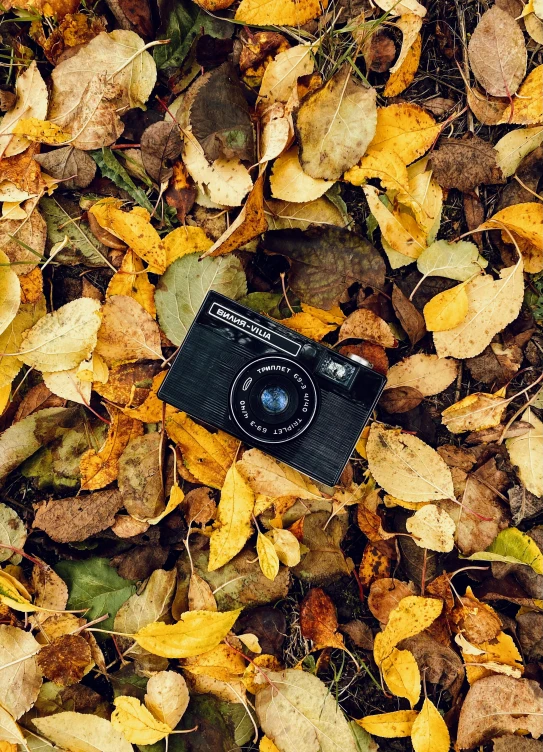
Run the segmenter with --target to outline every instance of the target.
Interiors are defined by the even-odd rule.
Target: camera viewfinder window
[[[318,366],[317,373],[318,373],[343,386],[348,387],[352,381],[356,372],[356,366],[349,363],[345,363],[335,359],[331,355],[325,354]]]

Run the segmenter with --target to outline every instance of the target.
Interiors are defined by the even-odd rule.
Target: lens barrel
[[[235,378],[230,390],[230,407],[232,416],[241,430],[251,438],[266,443],[280,443],[292,440],[307,429],[315,416],[318,405],[318,394],[316,385],[308,372],[293,360],[283,357],[271,356],[258,359],[245,366]]]

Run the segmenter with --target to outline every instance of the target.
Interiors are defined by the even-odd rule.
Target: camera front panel
[[[289,329],[234,302],[215,292],[209,292],[178,353],[177,357],[159,391],[159,397],[197,419],[234,435],[246,444],[260,448],[275,458],[328,485],[336,484],[386,382],[382,376]],[[292,384],[293,372],[305,377],[302,382],[305,390],[297,390]],[[249,419],[242,415],[241,407],[233,399],[244,400]],[[306,407],[301,423],[297,422],[301,405]],[[282,367],[258,372],[266,364]],[[242,388],[249,377],[253,379],[244,393]],[[274,434],[273,425],[286,430]],[[315,402],[312,395],[311,384],[315,390]]]

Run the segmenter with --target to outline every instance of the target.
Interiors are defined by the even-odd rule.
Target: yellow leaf
[[[355,448],[358,453],[363,459],[367,459],[367,455],[366,448],[370,430],[370,426],[366,426],[363,430],[356,444]]]
[[[416,0],[377,0],[376,5],[383,10],[393,15],[398,15],[402,16],[408,14],[414,14],[422,17],[426,16],[427,9]]]
[[[469,302],[465,283],[462,283],[433,297],[424,307],[423,312],[427,329],[435,332],[448,331],[460,325],[466,317],[468,312]]]
[[[329,311],[325,311],[302,303],[302,313],[296,313],[289,318],[281,321],[283,325],[319,342],[327,334],[336,330],[339,325],[345,320],[345,317],[337,305]]]
[[[539,65],[529,74],[521,85],[513,99],[514,110],[511,113],[511,105],[507,108],[498,124],[511,124],[532,125],[541,123],[543,120],[543,98],[540,93],[543,89],[543,65]]]
[[[521,128],[510,131],[497,142],[494,147],[497,154],[497,164],[501,169],[504,177],[507,178],[515,173],[520,163],[526,155],[532,152],[543,142],[543,125],[530,128]]]
[[[136,517],[133,519],[146,522],[150,525],[158,524],[162,519],[176,509],[181,504],[184,499],[184,494],[181,488],[176,484],[174,484],[171,490],[169,499],[165,509],[158,515],[152,518],[141,519]]]
[[[241,609],[224,612],[200,611],[191,611],[182,614],[180,619],[177,623],[170,625],[159,622],[152,622],[141,629],[132,637],[144,649],[156,655],[168,658],[184,658],[199,655],[213,649],[224,639],[239,616]]]
[[[260,567],[264,575],[269,579],[274,581],[279,571],[280,562],[276,551],[273,542],[268,538],[259,532],[258,535],[256,547]]]
[[[259,747],[259,752],[279,752],[277,747],[272,740],[265,736],[260,740]]]
[[[418,634],[430,626],[441,613],[443,606],[442,600],[417,596],[407,596],[402,599],[396,608],[391,611],[387,624],[383,632],[377,634],[375,638],[374,655],[377,665],[381,665],[384,659],[389,656],[397,644],[407,638]]]
[[[317,486],[306,476],[255,448],[244,453],[243,457],[237,464],[239,471],[245,478],[256,495],[263,495],[275,500],[280,498],[307,499],[318,499],[323,497]]]
[[[296,566],[300,561],[301,557],[300,544],[297,538],[289,530],[274,528],[265,534],[272,542],[280,562],[289,567]]]
[[[22,119],[16,123],[12,130],[14,134],[25,137],[30,141],[51,145],[55,145],[63,143],[71,138],[71,134],[65,131],[53,122],[38,119],[33,118]]]
[[[43,275],[40,268],[36,266],[36,268],[24,275],[19,276],[19,280],[21,287],[21,303],[30,303],[34,304],[38,302],[43,294]]]
[[[216,517],[219,527],[212,532],[210,540],[210,549],[208,571],[214,571],[230,561],[243,547],[245,543],[252,533],[251,519],[253,514],[254,504],[254,494],[249,485],[240,473],[234,462],[226,473]]]
[[[127,740],[133,744],[144,745],[154,744],[172,733],[172,729],[166,724],[156,719],[142,703],[137,698],[128,696],[119,696],[114,701],[115,709],[111,716],[111,725],[122,733]]]
[[[512,244],[511,234],[502,228],[505,226],[511,232],[520,248],[523,257],[525,270],[530,273],[537,273],[543,270],[543,245],[542,241],[543,233],[543,204],[535,201],[511,205],[503,209],[481,225],[480,228],[489,229],[502,229],[502,240],[507,243]]]
[[[31,595],[21,583],[14,577],[4,570],[0,570],[0,602],[14,610],[29,613],[35,611],[50,611],[51,609],[42,608],[31,603]]]
[[[184,144],[183,161],[190,175],[199,186],[206,197],[217,204],[229,206],[240,206],[245,196],[251,189],[253,184],[247,168],[237,159],[218,158],[210,165],[199,143],[189,131],[184,131],[185,140]]]
[[[380,667],[385,681],[391,692],[397,696],[407,698],[412,707],[417,703],[420,697],[421,685],[421,681],[419,669],[416,661],[412,653],[407,650],[400,650],[394,648],[388,657],[384,659]]]
[[[522,658],[511,636],[500,631],[495,639],[481,643],[476,644],[477,654],[463,650],[462,654],[466,665],[466,676],[469,683],[473,684],[480,679],[495,673],[506,673],[520,677],[523,669]],[[513,668],[513,673],[507,670]]]
[[[427,152],[441,132],[441,126],[421,107],[414,104],[403,103],[377,109],[377,126],[375,135],[368,150],[383,151],[395,151],[407,165]]]
[[[328,0],[275,0],[271,3],[267,0],[242,0],[236,12],[235,20],[249,25],[264,26],[272,25],[283,26],[300,26],[321,15],[328,5]]]
[[[179,447],[182,453],[185,466],[200,482],[218,489],[222,488],[228,470],[233,462],[239,446],[239,441],[220,431],[214,434],[193,421],[185,413],[179,412],[166,419],[166,429],[169,436]]]
[[[427,504],[406,520],[406,530],[414,536],[414,541],[417,546],[439,552],[451,552],[454,547],[454,535],[456,528],[455,522],[445,511],[432,504]]]
[[[121,263],[119,270],[114,274],[109,283],[106,293],[106,297],[110,297],[113,295],[125,295],[133,298],[154,318],[156,318],[156,309],[154,301],[154,286],[149,281],[147,273],[143,271],[144,266],[141,260],[130,248],[126,253]]]
[[[175,414],[175,409],[168,405],[158,398],[157,393],[168,371],[163,371],[155,375],[152,382],[151,390],[142,404],[137,407],[133,407],[121,408],[125,415],[135,420],[141,421],[145,423],[156,423],[161,421],[165,409],[166,416]]]
[[[405,90],[413,81],[419,65],[422,49],[422,38],[419,32],[413,44],[409,49],[400,67],[391,74],[384,89],[383,96],[390,97],[397,96]]]
[[[394,250],[414,259],[418,258],[426,247],[425,235],[415,224],[410,227],[406,227],[404,221],[406,217],[395,213],[386,207],[379,198],[379,191],[374,187],[366,184],[363,189],[371,212],[374,216],[379,225],[382,235]]]
[[[239,653],[230,646],[226,644],[220,644],[213,649],[197,656],[187,658],[182,661],[182,666],[183,670],[196,676],[206,676],[222,682],[227,682],[238,679],[244,674],[246,666],[246,661]]]
[[[303,171],[298,156],[298,146],[293,146],[274,161],[270,181],[271,192],[274,198],[296,203],[304,203],[317,199],[333,186],[335,181],[312,178]]]
[[[518,437],[506,440],[506,444],[511,461],[518,469],[519,476],[528,491],[538,496],[543,496],[543,464],[540,460],[543,453],[543,423],[529,407],[522,415],[521,420],[528,422],[533,426],[528,432]]]
[[[201,253],[207,250],[213,245],[213,241],[208,237],[202,228],[186,225],[185,226],[176,228],[163,238],[163,242],[166,250],[166,266],[168,266],[177,259],[189,254],[197,252]]]
[[[259,100],[265,100],[266,105],[278,102],[287,103],[297,83],[298,78],[313,73],[315,63],[314,50],[315,45],[299,44],[279,53],[266,67],[259,92]]]
[[[13,270],[10,264],[10,258],[0,249],[0,334],[6,330],[17,314],[21,301],[21,285],[18,277]]]
[[[439,224],[443,201],[443,191],[437,182],[433,179],[431,169],[409,176],[409,192],[400,192],[396,200],[413,213],[416,222],[425,241],[432,242],[437,231],[436,222]],[[404,220],[408,230],[410,226]],[[413,166],[408,169],[409,174]]]
[[[387,388],[406,386],[416,388],[425,396],[432,396],[445,390],[456,378],[458,371],[458,364],[455,360],[446,358],[440,359],[435,355],[429,355],[421,353],[411,356],[396,364],[390,368],[387,374]]]
[[[120,209],[121,202],[114,199],[105,199],[97,203],[89,210],[101,227],[107,230],[127,244],[129,248],[149,264],[149,271],[160,274],[166,270],[166,250],[160,237],[150,222],[150,216],[142,207],[137,207],[129,212],[125,212]]]
[[[136,421],[126,416],[118,408],[110,407],[108,411],[111,417],[111,425],[105,443],[98,452],[92,448],[88,450],[80,457],[81,487],[86,490],[94,490],[103,488],[117,479],[119,458],[130,441],[138,436],[143,435],[143,426],[140,421]]]
[[[47,117],[48,101],[48,92],[47,87],[39,71],[36,61],[32,61],[29,66],[17,79],[15,87],[17,98],[15,106],[4,115],[2,122],[2,134],[0,138],[0,157],[8,157],[16,155],[24,151],[29,146],[29,142],[26,138],[12,134],[12,127],[20,120],[23,115],[27,118],[32,117],[43,118]]]
[[[262,649],[259,642],[258,637],[254,634],[249,633],[245,634],[238,635],[238,639],[252,652],[258,654],[262,654]]]
[[[402,710],[391,712],[367,716],[355,721],[370,734],[387,738],[400,738],[410,736],[413,724],[418,715],[418,711],[412,710]]]
[[[409,191],[409,180],[406,166],[398,154],[391,150],[380,151],[369,149],[358,165],[354,166],[344,174],[344,179],[354,185],[359,186],[371,178],[379,179],[383,188],[387,189]]]
[[[448,752],[450,748],[450,737],[447,725],[432,701],[427,698],[424,701],[421,711],[413,724],[411,739],[413,746],[415,752]]]
[[[543,554],[534,540],[527,534],[516,528],[512,527],[501,531],[485,551],[473,554],[468,558],[476,560],[491,561],[499,561],[530,566],[536,574],[543,575]]]
[[[445,409],[442,413],[442,422],[451,433],[461,433],[467,431],[476,431],[499,425],[509,400],[504,399],[503,389],[494,394],[482,393],[474,393]]]

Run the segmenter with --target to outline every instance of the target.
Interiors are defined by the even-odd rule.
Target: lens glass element
[[[261,404],[267,412],[273,415],[278,415],[282,413],[287,409],[289,402],[289,397],[286,390],[279,386],[268,386],[261,392],[260,397]]]

